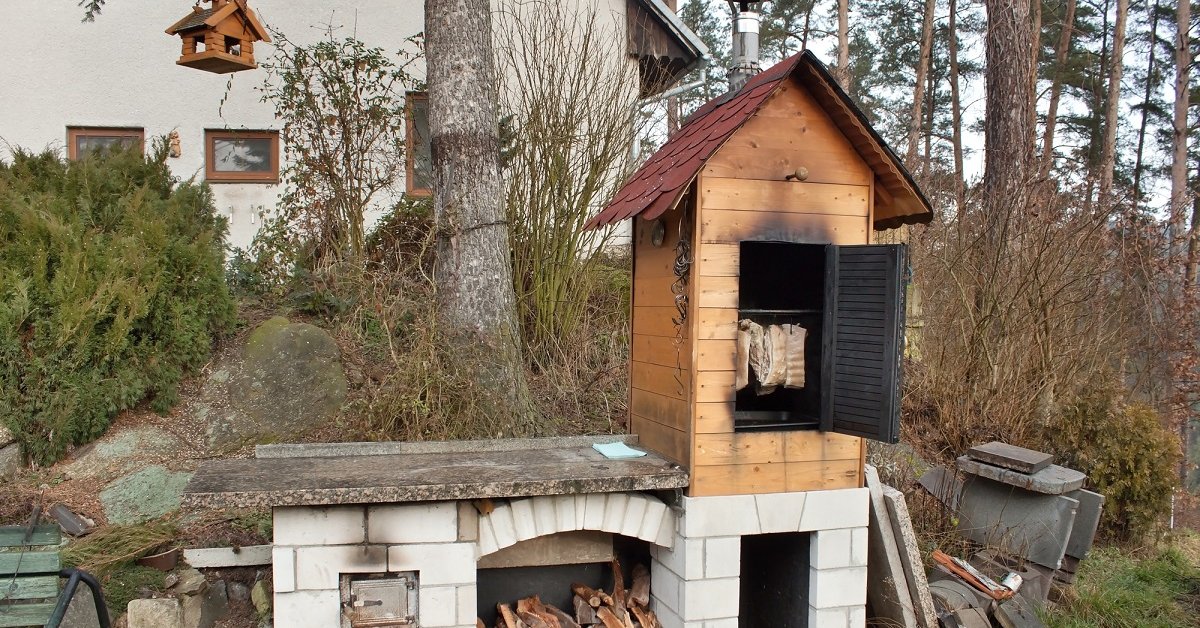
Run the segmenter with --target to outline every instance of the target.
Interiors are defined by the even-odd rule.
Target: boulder
[[[218,364],[207,382],[194,412],[206,423],[209,444],[214,450],[228,452],[248,444],[290,439],[314,427],[326,424],[337,415],[346,399],[348,385],[337,344],[325,330],[307,323],[293,323],[282,317],[275,317],[263,323],[251,333],[240,355],[235,355]]]
[[[2,423],[0,423],[0,447],[6,446],[15,442],[15,438],[10,430]]]
[[[140,523],[161,516],[179,509],[182,491],[193,474],[185,472],[174,472],[160,466],[149,466],[112,482],[100,492],[100,502],[110,523],[125,525]]]

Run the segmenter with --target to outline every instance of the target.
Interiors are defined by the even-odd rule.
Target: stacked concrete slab
[[[957,460],[957,468],[964,478],[958,501],[959,532],[969,539],[1062,573],[1059,579],[1071,581],[1078,561],[1086,557],[1092,546],[1104,501],[1103,496],[1082,488],[1086,480],[1084,473],[1054,464],[1051,455],[998,442],[976,446]]]

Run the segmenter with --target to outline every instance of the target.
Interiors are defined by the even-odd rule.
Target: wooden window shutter
[[[902,245],[826,246],[826,259],[821,411],[821,429],[892,443],[899,442],[900,393],[905,307],[906,247]]]

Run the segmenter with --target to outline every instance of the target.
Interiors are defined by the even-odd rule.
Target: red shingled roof
[[[705,104],[687,119],[677,133],[673,136],[631,176],[606,207],[587,224],[588,228],[605,226],[636,215],[652,220],[674,207],[706,162],[743,124],[747,122],[789,77],[796,75],[806,82],[815,80],[822,83],[820,93],[813,93],[826,108],[835,107],[840,110],[834,120],[846,135],[855,134],[856,144],[869,145],[871,155],[865,159],[888,183],[889,192],[908,201],[897,215],[877,217],[875,228],[891,228],[903,223],[925,223],[932,218],[932,209],[898,159],[866,123],[865,117],[835,83],[824,67],[811,52],[804,51],[752,77],[739,92],[721,96]]]

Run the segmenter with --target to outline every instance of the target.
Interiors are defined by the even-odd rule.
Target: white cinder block
[[[478,553],[480,556],[494,553],[500,549],[494,534],[491,519],[490,517],[480,517],[478,521],[479,531]]]
[[[843,606],[860,606],[865,604],[866,598],[867,570],[864,566],[849,568],[824,570],[810,569],[810,605],[822,609]]]
[[[554,497],[555,522],[556,526],[559,531],[570,531],[579,529],[576,517],[576,496],[566,495]]]
[[[852,564],[852,529],[839,529],[837,530],[822,530],[812,533],[810,539],[810,567],[816,569],[831,569],[857,566]]]
[[[651,559],[651,588],[652,606],[657,614],[662,614],[662,609],[676,611],[680,610],[680,588],[682,584],[681,578],[657,560]]]
[[[458,532],[457,541],[462,542],[477,541],[479,537],[479,513],[472,503],[466,500],[457,502],[457,512]]]
[[[648,505],[649,498],[641,495],[633,495],[629,496],[623,519],[618,530],[620,534],[631,537],[638,537]]]
[[[864,527],[860,527],[852,529],[851,550],[851,566],[868,566],[868,529]]]
[[[437,543],[454,542],[458,540],[458,510],[456,502],[433,502],[418,504],[372,506],[367,509],[367,522],[368,542],[388,544],[409,543]]]
[[[362,543],[365,539],[365,515],[363,506],[330,506],[326,507],[277,507],[273,509],[273,543],[277,545],[328,545]]]
[[[673,548],[677,543],[680,538],[678,531],[681,526],[679,519],[674,509],[668,508],[662,519],[657,538],[654,544],[666,548]]]
[[[683,535],[689,537],[734,536],[754,534],[760,533],[755,497],[751,495],[684,498]]]
[[[458,625],[457,614],[457,588],[452,586],[427,586],[422,580],[418,594],[418,602],[419,624],[423,627],[434,628],[453,627]]]
[[[799,530],[803,532],[818,530],[863,527],[868,526],[868,509],[869,497],[868,488],[815,491],[808,492]]]
[[[651,602],[650,607],[655,613],[659,621],[660,628],[690,628],[695,625],[694,623],[686,624],[678,614],[673,609],[665,607],[663,604],[658,604],[652,592]]]
[[[513,518],[515,534],[518,541],[528,540],[538,536],[534,519],[532,499],[516,499],[510,501],[511,510]]]
[[[624,521],[624,515],[628,507],[630,496],[625,493],[613,493],[608,495],[606,502],[604,520],[601,527],[602,530],[613,532],[619,532]]]
[[[518,541],[514,521],[512,509],[509,504],[497,504],[489,515],[486,516],[491,525],[497,547],[501,549],[513,545]]]
[[[476,585],[464,585],[456,587],[457,605],[457,623],[460,625],[473,625],[476,620],[478,613],[478,597]]]
[[[852,607],[848,609],[848,622],[849,628],[866,628],[866,611],[865,606],[860,606],[856,607]]]
[[[704,578],[716,578],[739,577],[741,572],[740,564],[741,542],[741,537],[713,537],[704,540],[705,549],[704,564]]]
[[[284,593],[294,591],[296,587],[295,576],[295,555],[292,547],[273,547],[272,552],[272,559],[273,589],[275,593]]]
[[[796,532],[799,528],[802,515],[804,510],[807,493],[803,492],[764,494],[754,495],[762,534]]]
[[[559,531],[557,520],[554,497],[540,496],[532,499],[533,515],[537,535],[542,536],[552,534]]]
[[[588,494],[585,499],[585,509],[582,529],[589,530],[602,530],[603,528],[608,495],[604,494]]]
[[[276,593],[273,600],[274,610],[274,626],[286,626],[294,628],[327,628],[340,626],[341,617],[340,592],[336,589],[323,591],[298,591],[287,593]]]
[[[676,540],[674,548],[667,549],[656,546],[651,546],[651,555],[667,569],[683,579],[692,580],[704,578],[704,539],[680,539]],[[652,577],[652,590],[657,584]]]
[[[589,496],[590,495],[578,494],[574,496],[575,512],[576,530],[585,530],[585,522],[586,506]]]
[[[808,625],[813,628],[849,628],[849,618],[847,613],[848,609],[840,607],[824,609],[815,608],[810,606]]]
[[[448,585],[473,584],[476,580],[476,564],[474,544],[468,543],[453,543],[451,544],[423,544],[392,546],[388,548],[387,556],[388,570],[394,572],[418,570],[420,585]]]
[[[659,532],[662,528],[662,521],[668,510],[666,504],[656,499],[648,499],[646,503],[646,509],[640,526],[637,532],[634,536],[652,543],[656,543],[659,537]]]
[[[360,573],[382,573],[388,571],[386,546],[341,545],[334,546],[301,547],[295,549],[296,573],[295,585],[298,590],[314,590],[339,589],[339,574]]]
[[[686,621],[716,619],[738,617],[739,613],[740,582],[738,578],[685,581],[681,586],[681,617]]]
[[[705,628],[739,628],[739,622],[738,618],[724,618],[726,619],[721,619],[709,621],[705,621],[702,626]]]

